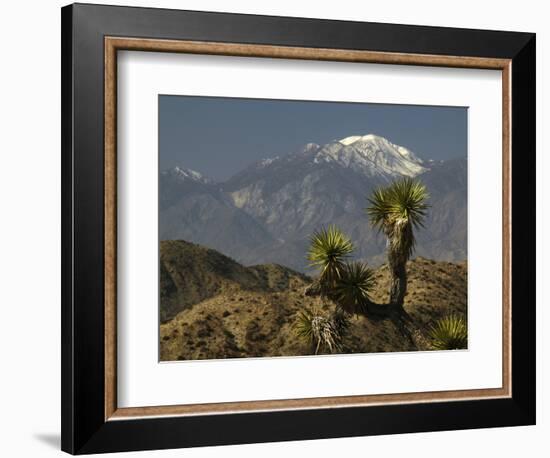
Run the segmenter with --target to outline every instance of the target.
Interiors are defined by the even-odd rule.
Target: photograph
[[[468,350],[468,107],[435,106],[323,101],[259,99],[162,94],[158,96],[159,322],[159,358],[162,362],[237,358],[286,357],[401,352]]]
[[[0,442],[0,458],[59,458],[64,455],[124,458],[362,458],[370,456],[421,458],[477,457],[484,452],[499,458],[538,458],[550,455],[550,340],[544,331],[550,326],[550,184],[550,89],[550,30],[544,2],[467,1],[442,7],[441,1],[339,2],[172,0],[91,0],[84,3],[34,0],[2,4],[3,83],[2,180],[1,321],[3,438]]]

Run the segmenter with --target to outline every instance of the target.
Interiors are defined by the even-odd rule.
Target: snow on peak
[[[367,135],[353,135],[328,144],[321,148],[315,156],[314,163],[336,163],[369,176],[377,175],[406,176],[415,176],[427,170],[423,165],[423,161],[412,152],[403,146],[395,145],[385,138],[371,133]]]
[[[308,151],[316,149],[318,149],[320,145],[316,144],[318,143],[313,143],[311,142],[304,145],[303,150],[304,151]]]
[[[337,142],[343,144],[341,145],[347,146],[355,144],[368,143],[379,145],[390,145],[396,148],[401,148],[404,150],[408,151],[406,148],[395,145],[385,138],[374,134],[370,133],[366,135],[357,135],[349,136],[345,138],[338,140]]]
[[[320,148],[320,144],[310,142],[302,146],[294,155],[302,156],[304,155],[308,155],[315,152]],[[291,156],[293,155],[288,155]]]
[[[338,142],[346,146],[353,144],[357,142],[389,142],[386,138],[370,133],[366,135],[357,135],[349,136],[345,138],[338,140]]]
[[[354,135],[356,136],[350,136],[339,140],[338,142],[346,146],[352,144],[357,141],[363,138],[362,136],[358,136]]]
[[[178,178],[182,180],[189,180],[205,184],[211,183],[211,180],[205,177],[200,173],[191,169],[176,166],[165,173],[169,174]]]
[[[268,166],[279,159],[279,156],[275,156],[277,157],[263,159],[257,163],[259,168],[263,168]]]

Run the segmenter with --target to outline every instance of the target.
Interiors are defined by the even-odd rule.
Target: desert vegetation
[[[467,325],[462,317],[454,315],[450,315],[437,321],[435,325],[432,328],[430,333],[431,343],[434,349],[445,350],[464,349],[467,345]]]
[[[427,339],[423,330],[418,328],[403,307],[407,289],[407,263],[415,251],[415,230],[422,228],[429,207],[427,203],[429,196],[424,185],[418,180],[404,178],[384,187],[376,188],[368,199],[369,205],[366,210],[372,227],[382,232],[387,239],[387,264],[390,275],[389,302],[384,304],[376,303],[371,299],[371,293],[377,287],[374,272],[365,262],[348,262],[355,246],[350,238],[334,225],[312,234],[308,256],[311,265],[319,269],[318,277],[305,291],[305,295],[317,297],[320,304],[333,309],[329,317],[319,312],[320,307],[300,312],[296,327],[296,333],[308,343],[316,355],[322,347],[329,352],[341,351],[347,326],[340,326],[340,322],[349,323],[347,315],[360,315],[368,319],[390,319],[403,336],[418,347],[446,350],[467,348],[467,328],[462,317],[454,315],[442,318],[432,327]]]
[[[313,278],[278,264],[244,266],[215,250],[181,240],[161,241],[161,310],[160,355],[162,361],[177,360],[272,356],[282,356],[432,350],[453,350],[467,347],[467,262],[442,262],[418,257],[414,259],[417,232],[421,230],[429,210],[427,190],[418,179],[405,178],[376,189],[368,196],[364,223],[386,238],[386,262],[378,267],[372,267],[362,260],[353,258],[358,252],[355,242],[334,224],[320,228],[311,235],[306,256],[308,264],[317,271]]]
[[[270,264],[245,267],[214,250],[181,240],[161,242],[162,274],[165,278],[161,292],[161,305],[166,307],[160,327],[160,357],[161,361],[279,356],[290,356],[338,353],[361,353],[432,350],[430,331],[437,321],[450,315],[467,317],[467,266],[465,262],[446,262],[417,257],[407,262],[408,288],[403,307],[411,323],[414,340],[405,337],[399,328],[386,316],[342,313],[331,300],[303,294],[316,281],[310,277],[280,265]],[[338,333],[337,345],[332,348],[321,344],[318,349],[307,339],[297,334],[300,314],[311,311],[332,321]],[[372,269],[376,286],[368,295],[373,303],[383,304],[387,302],[391,281],[389,267],[385,264]]]
[[[425,186],[420,181],[409,178],[405,178],[394,182],[387,187],[376,189],[368,200],[370,205],[367,210],[372,226],[383,232],[387,238],[387,257],[391,275],[390,304],[402,307],[407,288],[407,282],[406,263],[410,258],[414,251],[416,241],[414,233],[415,229],[422,227],[428,208],[427,201],[429,196]]]

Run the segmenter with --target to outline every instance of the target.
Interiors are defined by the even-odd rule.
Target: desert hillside
[[[323,302],[318,298],[305,296],[304,291],[313,279],[288,268],[274,264],[246,267],[214,250],[183,241],[161,241],[161,310],[160,353],[162,361],[219,358],[303,355],[311,355],[311,347],[296,335],[295,326],[298,312],[308,308],[317,308],[329,313],[335,305]],[[419,257],[408,262],[408,290],[405,302],[405,310],[409,315],[412,338],[405,338],[394,322],[387,319],[372,320],[363,316],[353,316],[344,343],[344,353],[431,350],[428,333],[435,321],[451,314],[467,317],[467,263],[438,262]],[[388,301],[389,275],[387,266],[383,265],[376,270],[376,288],[371,298],[380,304]]]

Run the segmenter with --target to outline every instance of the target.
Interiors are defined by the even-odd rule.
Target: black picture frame
[[[524,425],[535,424],[536,413],[535,402],[535,123],[535,35],[531,33],[507,32],[295,18],[79,4],[62,7],[62,408],[62,450],[76,454],[325,438]],[[420,403],[211,415],[182,416],[106,421],[104,409],[105,388],[104,261],[104,36],[206,41],[454,56],[462,56],[511,59],[512,225],[512,394],[511,398]]]

